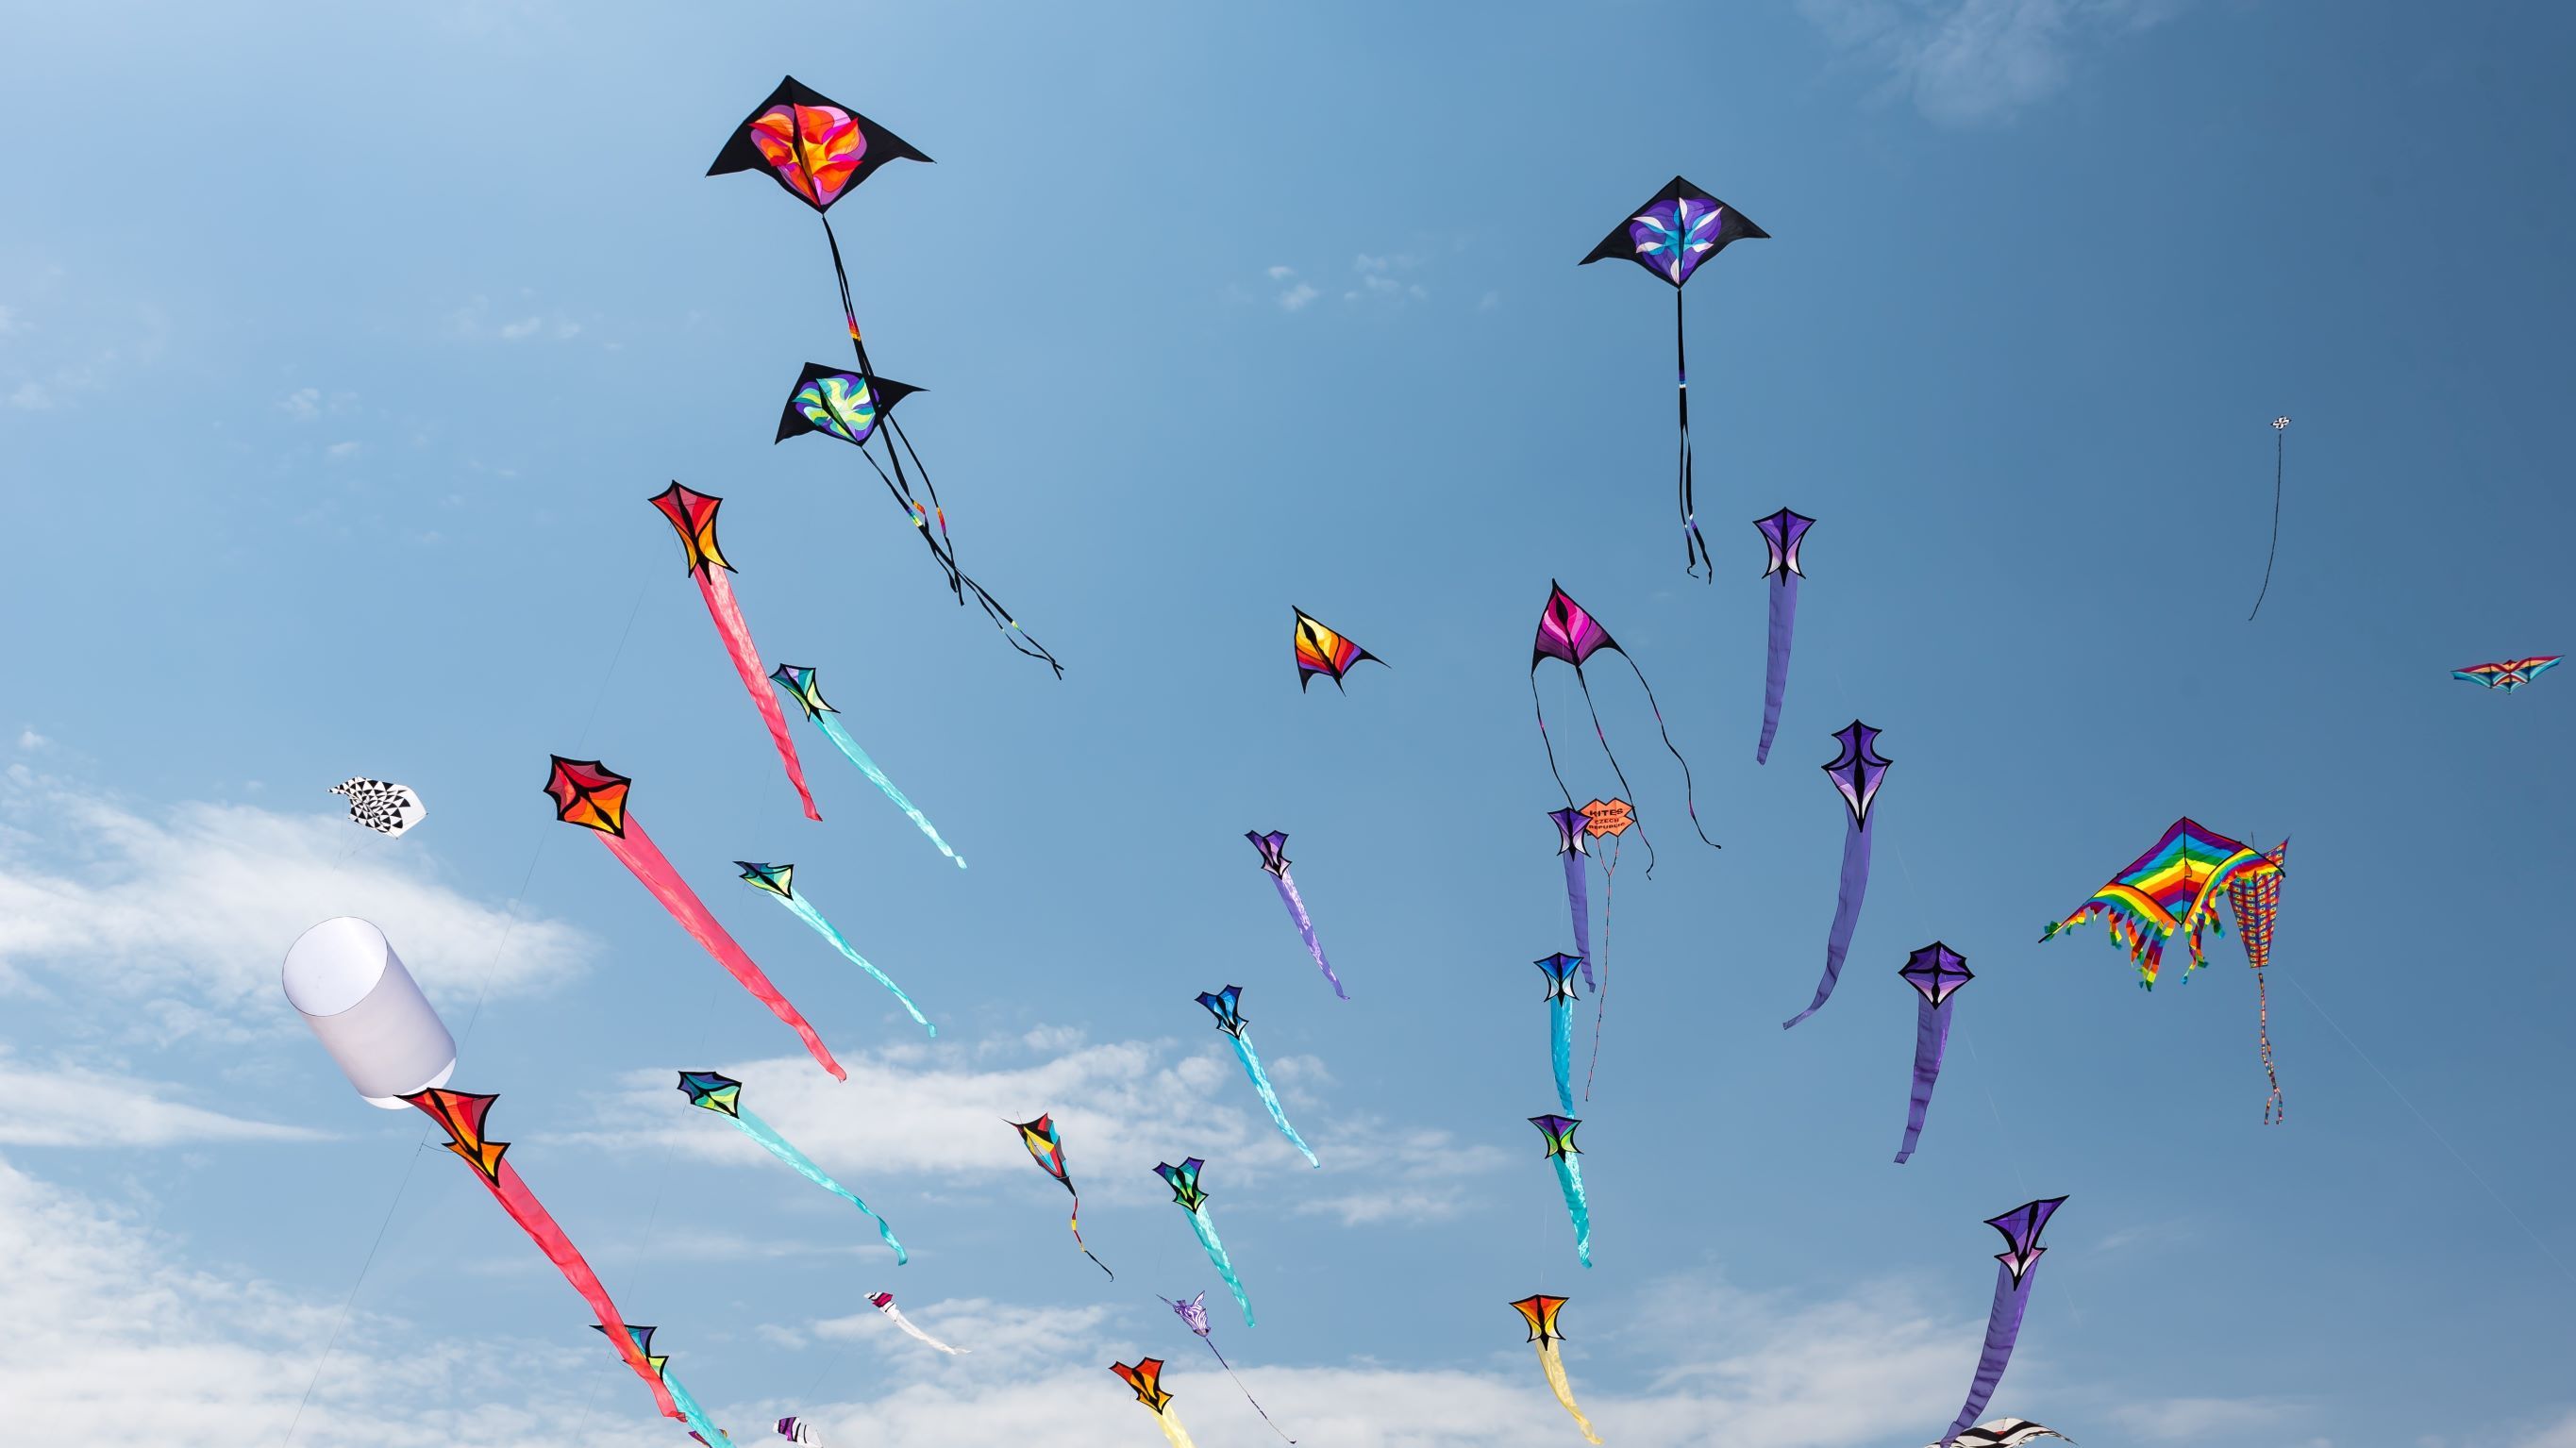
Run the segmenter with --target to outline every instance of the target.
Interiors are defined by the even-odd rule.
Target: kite
[[[1347,1000],[1348,996],[1317,938],[1311,920],[1289,871],[1290,861],[1284,856],[1285,832],[1246,831],[1246,838],[1254,844],[1261,857],[1261,868],[1272,876],[1279,894],[1311,955],[1339,998]]]
[[[1314,676],[1320,674],[1332,680],[1340,691],[1346,672],[1360,661],[1385,662],[1355,643],[1292,606],[1294,616],[1294,649],[1302,694]]]
[[[1163,1360],[1144,1356],[1132,1367],[1123,1363],[1114,1363],[1111,1368],[1135,1393],[1137,1400],[1151,1410],[1172,1448],[1194,1448],[1190,1437],[1169,1408],[1173,1395],[1159,1386]]]
[[[1551,1063],[1561,1110],[1571,1112],[1573,1105],[1570,1080],[1572,1010],[1577,997],[1573,979],[1576,969],[1585,963],[1579,956],[1557,953],[1533,962],[1546,975],[1546,993],[1543,998],[1549,1007],[1551,1024]]]
[[[1175,1204],[1182,1206],[1189,1215],[1198,1239],[1237,1301],[1247,1327],[1255,1326],[1254,1316],[1244,1289],[1205,1209],[1208,1194],[1198,1185],[1204,1160],[1192,1157],[1177,1167],[1165,1163],[1157,1164],[1156,1172],[1173,1191]]]
[[[697,493],[674,481],[669,488],[649,500],[668,519],[683,544],[686,567],[697,583],[704,602],[738,674],[753,698],[809,820],[822,819],[805,783],[802,767],[775,696],[764,685],[766,673],[727,577],[733,568],[720,551],[716,529],[721,497]]]
[[[1622,258],[1632,260],[1674,288],[1677,400],[1679,418],[1678,497],[1686,545],[1686,572],[1695,576],[1699,563],[1713,563],[1696,523],[1684,337],[1682,289],[1702,262],[1738,239],[1768,239],[1769,234],[1730,207],[1678,176],[1609,234],[1579,264]]]
[[[1247,1400],[1280,1437],[1293,1445],[1296,1440],[1290,1438],[1270,1419],[1213,1344],[1209,1319],[1204,1307],[1204,1291],[1184,1302],[1161,1297],[1184,1322],[1186,1326],[1206,1344]]]
[[[829,1176],[805,1153],[781,1136],[776,1129],[742,1106],[739,1100],[742,1084],[739,1080],[711,1071],[679,1071],[677,1089],[684,1093],[692,1104],[727,1118],[738,1130],[818,1186],[846,1200],[874,1222],[881,1240],[893,1251],[899,1266],[908,1261],[908,1254],[887,1223],[864,1200]]]
[[[425,819],[426,807],[417,794],[406,786],[394,782],[362,777],[353,777],[332,788],[329,792],[349,798],[348,818],[354,823],[389,837],[397,837]]]
[[[1602,919],[1602,952],[1599,964],[1600,985],[1596,991],[1596,1030],[1587,1076],[1585,1097],[1588,1101],[1597,1063],[1602,1028],[1606,1018],[1607,949],[1619,838],[1635,822],[1632,808],[1623,800],[1602,801],[1595,799],[1581,809],[1585,821],[1584,834],[1590,839],[1611,836],[1614,842],[1610,858],[1604,862],[1605,889]],[[1587,949],[1584,959],[1587,986],[1593,984],[1594,961]],[[1578,920],[1588,913],[1588,905],[1578,903]],[[1583,932],[1578,928],[1578,944],[1582,943]]]
[[[1538,1294],[1509,1304],[1524,1318],[1529,1334],[1528,1341],[1534,1343],[1546,1378],[1559,1403],[1574,1419],[1587,1442],[1598,1445],[1603,1441],[1574,1400],[1557,1344],[1563,1338],[1557,1322],[1568,1298]]]
[[[962,1355],[971,1350],[953,1347],[927,1334],[911,1322],[896,1305],[890,1292],[878,1291],[867,1299],[906,1334],[944,1354]]]
[[[818,1431],[810,1422],[800,1417],[790,1416],[778,1419],[775,1430],[778,1435],[806,1448],[821,1448],[822,1441]]]
[[[554,800],[559,821],[594,830],[604,845],[646,886],[667,911],[744,987],[802,1039],[812,1057],[838,1081],[847,1077],[815,1030],[721,926],[649,838],[640,821],[629,816],[627,802],[632,780],[607,768],[600,760],[580,761],[551,755],[551,773],[545,789]]]
[[[2276,435],[2276,492],[2270,545],[2267,549],[2266,569],[2257,601],[2247,618],[2250,623],[2254,618],[2268,593],[2268,586],[2276,553],[2281,509],[2286,430],[2291,423],[2289,416],[2275,417],[2271,425]]]
[[[2037,1423],[2017,1418],[2002,1418],[1959,1433],[1951,1442],[1958,1448],[2018,1448],[2044,1437],[2073,1442],[2062,1434]],[[1943,1445],[1927,1445],[1927,1448],[1943,1448]]]
[[[1240,1012],[1241,987],[1229,984],[1216,993],[1201,992],[1195,999],[1214,1016],[1217,1028],[1229,1038],[1252,1083],[1278,1129],[1315,1167],[1321,1166],[1316,1156],[1290,1123],[1245,1031],[1248,1022]]]
[[[1777,729],[1787,682],[1795,622],[1799,583],[1803,576],[1800,558],[1801,540],[1817,521],[1784,508],[1753,523],[1765,540],[1769,555],[1763,577],[1779,580],[1770,592],[1766,677],[1762,728],[1757,747],[1757,764],[1766,763]]]
[[[1033,1121],[1009,1123],[1020,1132],[1023,1143],[1037,1164],[1067,1189],[1074,1202],[1070,1225],[1077,1247],[1114,1280],[1114,1273],[1086,1248],[1079,1232],[1079,1192],[1070,1181],[1065,1161],[1061,1136],[1048,1114],[1043,1113]]]
[[[842,953],[895,995],[916,1023],[923,1025],[931,1037],[936,1037],[937,1031],[903,990],[871,962],[864,958],[810,902],[793,888],[793,864],[768,864],[737,860],[742,882],[779,900]]]
[[[1838,890],[1837,907],[1830,930],[1824,971],[1810,1006],[1783,1024],[1784,1031],[1810,1017],[1824,1005],[1834,991],[1865,897],[1872,854],[1869,814],[1876,795],[1892,762],[1878,755],[1874,746],[1881,732],[1856,720],[1833,736],[1842,746],[1836,758],[1822,767],[1845,802],[1849,816]]]
[[[1586,1268],[1591,1267],[1589,1214],[1573,1134],[1580,1120],[1558,1115],[1543,1115],[1527,1119],[1541,1131],[1546,1143],[1546,1155],[1554,1164],[1575,1233],[1579,1259]]]
[[[679,1411],[678,1416],[689,1426],[691,1438],[715,1448],[732,1441],[728,1435],[714,1426],[705,1411],[668,1367],[669,1356],[651,1353],[651,1340],[658,1327],[645,1325],[621,1324],[627,1337],[659,1377]],[[610,1333],[609,1327],[594,1324],[594,1330],[606,1335]]]
[[[930,162],[930,158],[865,117],[800,84],[791,75],[736,126],[707,172],[709,176],[761,170],[814,211],[824,228],[857,370],[853,374],[808,365],[791,397],[778,439],[812,430],[849,442],[866,454],[866,443],[884,421],[886,465],[869,459],[947,577],[961,607],[968,589],[1014,650],[1047,663],[1061,678],[1062,666],[1022,630],[1007,609],[959,569],[936,488],[891,410],[901,397],[916,389],[893,384],[874,372],[861,336],[846,270],[828,209],[891,159]],[[930,500],[926,507],[914,494],[902,459],[908,454]]]
[[[2098,915],[2107,916],[2113,942],[2126,946],[2141,975],[2141,988],[2153,989],[2165,945],[2179,933],[2191,955],[2184,976],[2205,963],[2201,938],[2204,928],[2225,932],[2216,908],[2224,890],[2258,979],[2258,1040],[2268,1075],[2274,1076],[2266,1108],[2266,1124],[2278,1122],[2281,1099],[2268,1039],[2268,1002],[2262,980],[2278,907],[2280,876],[2287,840],[2268,855],[2183,818],[2174,823],[2156,843],[2068,916],[2043,927],[2042,943]]]
[[[497,1096],[429,1088],[402,1098],[431,1118],[448,1136],[447,1148],[475,1169],[477,1178],[515,1224],[529,1236],[583,1298],[626,1362],[650,1387],[663,1416],[691,1422],[657,1368],[631,1332],[590,1265],[504,1157],[510,1143],[491,1140],[485,1134],[484,1121]]]
[[[2528,683],[2538,675],[2556,666],[2563,656],[2544,656],[2479,664],[2453,671],[2453,679],[2477,683],[2489,689],[2510,693]]]
[[[1938,941],[1912,952],[1898,974],[1919,993],[1917,1041],[1907,1127],[1895,1163],[1905,1164],[1917,1147],[1941,1065],[1950,1025],[1950,998],[1974,977],[1963,957]]]
[[[836,747],[896,805],[946,857],[952,859],[962,871],[968,864],[947,844],[924,814],[899,790],[839,722],[836,709],[822,697],[814,668],[783,664],[768,677],[788,691],[803,710],[806,717],[817,725]]]
[[[1571,665],[1605,752],[1623,789],[1629,785],[1609,745],[1590,695],[1582,665],[1596,653],[1607,649],[1629,663],[1647,696],[1664,742],[1684,772],[1686,806],[1694,827],[1704,842],[1717,849],[1698,822],[1689,767],[1672,743],[1649,684],[1632,658],[1618,645],[1602,626],[1552,579],[1551,590],[1535,637],[1530,676],[1533,703],[1552,772],[1569,807],[1573,804],[1555,760],[1538,693],[1536,675],[1539,665],[1551,657]],[[1649,838],[1648,875],[1652,875],[1653,849]]]
[[[1590,955],[1588,890],[1584,862],[1589,855],[1589,819],[1584,808],[1569,807],[1546,812],[1561,836],[1558,851],[1564,867],[1569,908],[1573,924],[1576,949],[1575,957],[1581,965],[1587,985],[1594,983]]]
[[[2023,1317],[2029,1287],[2028,1274],[2047,1250],[2039,1245],[2039,1238],[2052,1215],[2068,1198],[2062,1197],[2032,1201],[1986,1221],[2006,1239],[2007,1251],[1995,1255],[2000,1266],[1986,1334],[1974,1378],[1963,1408],[1936,1448],[1951,1448],[1985,1408],[2008,1364]]]

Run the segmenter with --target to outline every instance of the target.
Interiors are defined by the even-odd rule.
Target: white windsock
[[[301,935],[287,953],[280,978],[287,998],[362,1097],[381,1109],[403,1110],[403,1096],[447,1084],[456,1064],[455,1041],[381,931],[366,920],[343,916],[321,922]]]

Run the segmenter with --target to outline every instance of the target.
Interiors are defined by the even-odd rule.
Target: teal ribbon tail
[[[1578,1163],[1570,1156],[1553,1157],[1571,1220],[1575,1230],[1578,1255],[1584,1267],[1589,1268],[1593,1265],[1590,1250],[1590,1217]]]
[[[748,1136],[817,1185],[845,1199],[876,1223],[878,1234],[896,1256],[899,1265],[908,1262],[908,1254],[887,1223],[859,1196],[840,1184],[766,1122],[744,1109],[735,1119],[737,1126]]]
[[[953,860],[961,870],[968,865],[942,838],[929,820],[891,781],[857,742],[840,724],[836,715],[826,713],[817,716],[817,723],[843,754],[885,794],[887,798],[915,823],[944,856]]]
[[[1190,1215],[1194,1229],[1208,1255],[1240,1306],[1247,1327],[1255,1326],[1254,1314],[1239,1278],[1203,1207],[1191,1210]]]
[[[713,1424],[703,1408],[666,1367],[662,1375],[663,1382],[688,1426],[713,1448],[724,1448],[733,1441]]]
[[[783,897],[790,909],[834,945],[843,955],[863,969],[879,983],[893,993],[913,1019],[920,1024],[935,1038],[936,1030],[906,993],[888,976],[854,949],[844,936],[799,893]]]
[[[1572,1044],[1572,1001],[1560,997],[1550,1000],[1552,1023],[1551,1058],[1561,1113],[1570,1117],[1574,1111],[1570,1082],[1570,1064]]]
[[[1235,1050],[1254,1086],[1278,1129],[1306,1158],[1312,1166],[1321,1166],[1315,1155],[1287,1119],[1282,1106],[1248,1039],[1238,1034],[1231,1037]]]

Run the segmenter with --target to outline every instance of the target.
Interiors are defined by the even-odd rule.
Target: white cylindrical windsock
[[[457,1060],[454,1040],[378,927],[355,917],[336,917],[310,928],[290,947],[281,973],[286,996],[362,1097],[379,1108],[399,1110],[406,1106],[400,1097],[447,1084]]]

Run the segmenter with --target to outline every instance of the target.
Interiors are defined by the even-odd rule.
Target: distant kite
[[[397,837],[425,819],[426,807],[417,794],[406,786],[394,782],[354,776],[333,787],[329,792],[349,798],[348,818],[354,823],[389,837]]]
[[[1824,971],[1810,1006],[1783,1024],[1787,1030],[1821,1010],[1835,989],[1865,897],[1872,855],[1870,811],[1892,761],[1878,755],[1874,743],[1882,732],[1856,720],[1833,736],[1841,746],[1837,757],[1822,767],[1846,805],[1848,818],[1835,913],[1829,933]]]
[[[1185,1301],[1162,1298],[1191,1331],[1202,1339],[1248,1401],[1281,1438],[1293,1445],[1296,1441],[1285,1434],[1260,1406],[1213,1343],[1211,1324],[1203,1303],[1205,1294],[1201,1291]]]
[[[899,1265],[908,1261],[908,1254],[884,1219],[854,1192],[839,1183],[773,1127],[740,1104],[741,1081],[713,1071],[679,1071],[677,1089],[686,1095],[690,1104],[727,1118],[738,1130],[818,1186],[852,1204],[875,1224],[878,1235],[894,1254]]]
[[[819,821],[821,816],[806,786],[800,760],[775,697],[766,686],[766,673],[728,579],[733,568],[720,552],[716,527],[722,498],[691,491],[675,481],[649,501],[667,518],[683,544],[685,562],[743,684],[751,694],[808,819]]]
[[[1995,1256],[2000,1265],[1987,1331],[1974,1378],[1963,1408],[1937,1448],[1951,1448],[1983,1411],[2007,1368],[2024,1315],[2029,1286],[2028,1276],[2046,1251],[2038,1241],[2052,1215],[2068,1198],[2062,1197],[2032,1201],[1987,1221],[2006,1240],[2008,1250]]]
[[[803,1448],[821,1448],[822,1440],[817,1429],[808,1421],[800,1417],[790,1416],[778,1419],[775,1430],[778,1435]]]
[[[904,1333],[944,1354],[951,1355],[963,1355],[970,1350],[953,1347],[931,1336],[912,1323],[895,1303],[891,1293],[880,1291],[871,1295],[868,1300]]]
[[[1277,1129],[1303,1154],[1312,1166],[1321,1166],[1315,1155],[1290,1122],[1245,1030],[1249,1023],[1239,1009],[1242,987],[1230,984],[1217,992],[1201,992],[1195,1000],[1211,1013],[1220,1032],[1227,1036]]]
[[[2001,1418],[1961,1432],[1951,1441],[1958,1448],[2020,1448],[2042,1437],[2072,1442],[2062,1434],[2037,1423],[2017,1418]],[[1927,1448],[1942,1448],[1942,1445],[1927,1445]]]
[[[1113,1363],[1111,1370],[1130,1386],[1139,1402],[1149,1408],[1172,1448],[1195,1448],[1190,1437],[1170,1410],[1173,1394],[1161,1388],[1159,1380],[1164,1364],[1159,1358],[1143,1357],[1132,1367],[1123,1363]]]
[[[2278,416],[2270,423],[2276,435],[2276,492],[2270,545],[2267,549],[2266,569],[2257,601],[2248,617],[2249,623],[2254,618],[2268,593],[2268,586],[2277,549],[2283,487],[2286,430],[2293,420],[2287,416]]]
[[[1557,1344],[1562,1338],[1557,1319],[1568,1298],[1538,1294],[1509,1304],[1522,1316],[1528,1329],[1528,1340],[1535,1345],[1547,1381],[1560,1404],[1573,1418],[1588,1443],[1599,1445],[1602,1441],[1587,1417],[1576,1404]]]
[[[1347,1000],[1348,995],[1326,956],[1288,867],[1291,863],[1284,854],[1286,833],[1247,831],[1246,838],[1254,844],[1261,857],[1261,868],[1273,877],[1275,886],[1311,956],[1339,998]]]
[[[1578,1160],[1579,1149],[1574,1142],[1574,1130],[1581,1124],[1579,1120],[1558,1115],[1543,1115],[1527,1119],[1541,1131],[1546,1144],[1546,1154],[1555,1168],[1575,1233],[1579,1259],[1586,1268],[1591,1268],[1589,1211]]]
[[[1757,764],[1766,763],[1777,730],[1788,677],[1800,581],[1803,577],[1800,556],[1801,541],[1817,520],[1783,509],[1753,523],[1764,538],[1769,555],[1763,577],[1778,580],[1768,591],[1770,596],[1763,724],[1757,746]]]
[[[1624,791],[1630,788],[1609,744],[1590,695],[1583,664],[1597,653],[1608,650],[1629,663],[1648,699],[1662,738],[1684,773],[1686,808],[1702,841],[1717,849],[1698,822],[1689,767],[1672,743],[1649,684],[1634,661],[1587,611],[1552,580],[1550,597],[1544,607],[1534,642],[1530,676],[1533,704],[1552,773],[1569,808],[1573,803],[1556,763],[1537,688],[1537,669],[1550,658],[1570,664],[1605,752]],[[1653,848],[1649,839],[1649,876],[1653,865]]]
[[[1193,1223],[1194,1231],[1212,1263],[1238,1302],[1247,1328],[1255,1325],[1253,1312],[1239,1277],[1206,1211],[1207,1194],[1198,1184],[1205,1162],[1193,1156],[1177,1167],[1167,1163],[1158,1164],[1155,1171],[1172,1191],[1174,1203],[1183,1207]]]
[[[923,1025],[930,1036],[936,1038],[937,1030],[902,988],[863,955],[795,888],[793,881],[794,865],[737,861],[741,880],[758,891],[776,898],[844,955],[892,993],[917,1024]]]
[[[680,1410],[680,1418],[690,1425],[690,1437],[713,1448],[722,1448],[733,1440],[713,1425],[711,1418],[668,1367],[669,1356],[651,1353],[652,1338],[659,1328],[644,1325],[624,1324],[623,1332],[639,1353],[643,1353]],[[609,1336],[611,1330],[603,1325],[593,1323],[593,1329]]]
[[[1321,675],[1333,681],[1339,690],[1348,670],[1361,661],[1384,662],[1349,639],[1292,606],[1295,657],[1302,694],[1314,676]]]
[[[1917,1147],[1942,1062],[1950,1024],[1950,1001],[1959,989],[1974,978],[1963,957],[1939,941],[1912,952],[1898,973],[1918,994],[1918,1030],[1908,1120],[1901,1147],[1894,1160],[1898,1164],[1906,1163]]]
[[[1533,962],[1546,978],[1546,992],[1543,998],[1549,1009],[1551,1066],[1561,1111],[1570,1112],[1573,1108],[1570,1073],[1572,1010],[1577,998],[1573,975],[1583,963],[1579,957],[1557,953]]]
[[[2484,663],[2453,671],[2454,679],[2477,683],[2489,689],[2509,693],[2517,690],[2540,674],[2556,666],[2563,656],[2544,656]]]
[[[943,854],[964,870],[966,862],[947,844],[923,813],[897,788],[839,721],[837,710],[822,697],[814,668],[782,664],[768,676],[796,700],[806,715],[860,771],[884,793]]]
[[[1011,1122],[1036,1164],[1067,1189],[1074,1203],[1069,1222],[1078,1249],[1114,1280],[1114,1273],[1087,1249],[1079,1230],[1079,1193],[1069,1178],[1061,1135],[1048,1113],[1027,1122]]]

